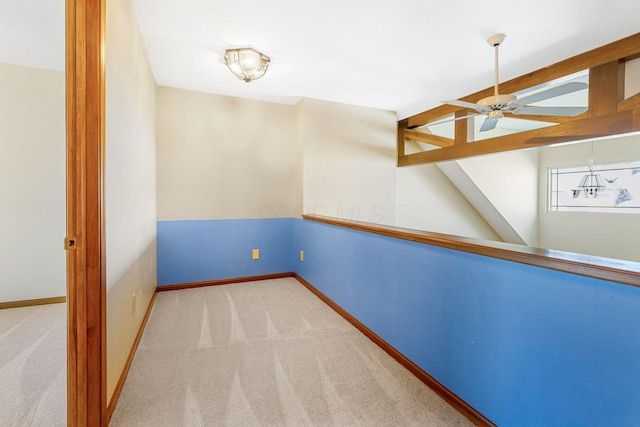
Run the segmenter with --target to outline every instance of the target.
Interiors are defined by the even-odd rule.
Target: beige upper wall
[[[155,84],[129,0],[112,0],[107,3],[106,60],[106,126],[105,193],[106,261],[107,304],[107,394],[110,398],[122,372],[145,313],[156,287],[156,174],[155,119]],[[135,293],[135,306],[132,298]]]
[[[395,113],[307,99],[294,106],[290,106],[163,87],[157,89],[158,176],[158,220],[296,217],[304,212],[393,224],[395,209]]]
[[[395,221],[396,114],[392,112],[310,99],[303,99],[299,107],[302,111],[303,169],[303,195],[304,213],[324,215],[341,218],[393,225]]]
[[[587,165],[592,153],[592,144],[588,142],[541,149],[540,157],[539,243],[541,247],[626,260],[640,261],[640,252],[637,247],[640,240],[640,214],[636,213],[561,212],[547,212],[548,176],[548,168],[582,166]],[[593,142],[593,159],[595,164],[603,164],[636,160],[640,160],[640,135],[629,136]]]
[[[439,233],[490,240],[502,240],[455,186],[435,164],[424,164],[415,166],[398,168],[396,173],[397,178],[396,187],[397,200],[396,209],[396,225],[403,227]]]
[[[300,151],[295,107],[291,106],[164,87],[157,88],[158,179],[158,220],[240,218],[266,218],[299,216],[301,212],[300,199]]]
[[[538,151],[534,149],[512,151],[477,157],[461,159],[457,161],[474,183],[477,191],[481,192],[500,218],[491,218],[491,214],[486,215],[487,221],[505,241],[533,246],[538,246]],[[507,239],[508,233],[502,232],[503,228],[511,230],[516,239]]]
[[[0,302],[57,297],[66,295],[66,257],[62,244],[66,229],[65,214],[65,167],[66,157],[65,120],[65,73],[0,63],[0,198],[2,204],[0,214]]]
[[[396,169],[396,115],[392,112],[304,98],[295,107],[164,87],[157,87],[158,180],[158,220],[183,220],[229,218],[297,217],[303,212],[384,224],[394,224],[433,231],[484,238],[496,238],[496,234],[440,172],[428,178],[414,168]]]

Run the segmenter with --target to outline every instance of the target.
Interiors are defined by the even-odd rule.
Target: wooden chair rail
[[[415,230],[399,227],[376,224],[317,215],[303,215],[303,219],[385,236],[486,256],[579,275],[640,287],[640,263],[554,250],[530,247],[507,243],[490,241]]]

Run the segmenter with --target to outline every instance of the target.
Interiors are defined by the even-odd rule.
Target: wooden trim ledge
[[[415,230],[404,228],[329,217],[317,215],[303,215],[303,219],[385,236],[496,258],[579,275],[640,287],[640,263],[547,249],[536,248],[501,242],[496,242]]]
[[[154,292],[148,306],[142,321],[140,325],[139,330],[135,338],[128,357],[118,382],[117,383],[110,401],[107,407],[106,424],[108,425],[117,404],[125,382],[131,367],[136,352],[143,333],[155,302],[157,292]]]
[[[283,272],[285,273],[280,273],[265,275],[223,279],[208,281],[184,283],[185,284],[160,285],[156,287],[156,292],[172,291],[179,290],[197,288],[202,287],[224,285],[238,283],[276,279],[290,277],[294,277],[296,273],[290,272]]]
[[[47,298],[26,300],[6,302],[0,302],[0,310],[5,309],[25,307],[42,305],[62,303],[66,303],[66,296],[61,296],[59,297],[53,297]]]

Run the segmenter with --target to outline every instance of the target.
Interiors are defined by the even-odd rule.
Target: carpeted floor
[[[283,279],[159,293],[111,421],[110,426],[444,426],[467,426],[470,422],[294,279]]]
[[[16,308],[0,310],[0,426],[66,426],[66,304],[52,304],[32,307]]]

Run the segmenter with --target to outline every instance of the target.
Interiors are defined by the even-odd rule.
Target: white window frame
[[[625,161],[613,163],[567,167],[548,167],[548,195],[547,212],[577,212],[640,213],[640,161]],[[587,197],[584,190],[579,187],[582,177],[590,173],[590,167],[592,173],[600,176],[599,182],[604,183],[604,188],[599,189],[596,196]]]

